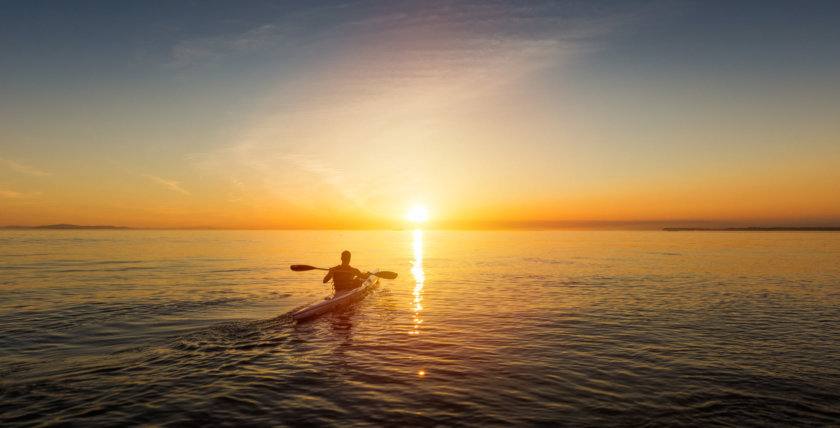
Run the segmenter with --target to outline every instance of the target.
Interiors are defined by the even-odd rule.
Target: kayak
[[[295,312],[291,317],[295,320],[301,320],[317,316],[336,309],[345,307],[364,298],[369,291],[379,283],[379,277],[375,275],[378,269],[372,272],[368,277],[360,286],[353,289],[337,293],[333,297],[324,299],[324,301]]]

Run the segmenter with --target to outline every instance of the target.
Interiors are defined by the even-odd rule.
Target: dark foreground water
[[[0,426],[65,424],[83,426],[166,425],[172,426],[381,425],[427,426],[547,425],[558,426],[836,426],[840,421],[840,233],[682,232],[318,232],[0,231]],[[296,325],[289,317],[290,311],[323,298],[330,290],[320,282],[322,272],[291,273],[289,264],[333,265],[344,248],[354,251],[353,264],[364,269],[380,268],[400,272],[399,279],[383,282],[364,301],[347,311]]]

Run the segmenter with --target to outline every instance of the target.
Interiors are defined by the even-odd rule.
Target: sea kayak
[[[317,316],[336,309],[345,307],[364,298],[369,291],[379,283],[379,277],[375,275],[378,269],[372,272],[368,277],[360,286],[353,289],[337,293],[332,298],[327,298],[321,302],[295,312],[291,317],[295,320],[301,320]]]

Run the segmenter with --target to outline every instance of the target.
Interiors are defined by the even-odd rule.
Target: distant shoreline
[[[689,231],[772,231],[840,231],[840,227],[738,227],[736,228],[663,228],[662,230],[670,232]]]
[[[69,224],[55,224],[53,225],[29,226],[8,226],[2,227],[2,229],[21,230],[129,230],[133,228],[127,227],[105,225],[85,226]]]

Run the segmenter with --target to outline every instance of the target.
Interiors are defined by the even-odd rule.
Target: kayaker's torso
[[[359,286],[362,282],[360,278],[364,275],[359,270],[349,265],[338,265],[329,269],[334,285],[336,293],[343,291],[349,290]]]

